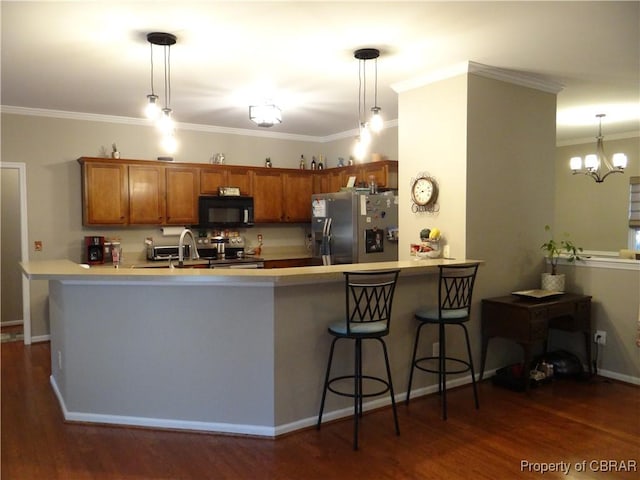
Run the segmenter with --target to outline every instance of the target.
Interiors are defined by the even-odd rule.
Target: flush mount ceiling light
[[[277,123],[282,123],[282,113],[280,108],[274,104],[265,103],[264,105],[249,106],[249,116],[251,121],[252,121],[261,127],[270,127]]]
[[[368,149],[371,139],[371,131],[378,133],[383,127],[383,120],[381,114],[381,109],[377,104],[377,60],[380,55],[380,50],[373,48],[363,48],[355,51],[354,56],[358,61],[358,67],[359,71],[358,76],[359,80],[358,85],[358,123],[359,135],[356,140],[356,144],[353,151],[355,157],[359,160],[363,159]],[[374,100],[373,105],[370,110],[372,114],[368,121],[366,120],[367,102],[367,82],[366,78],[367,68],[366,64],[367,60],[374,60],[375,69],[374,84]]]
[[[173,34],[162,32],[152,32],[147,34],[147,40],[150,44],[151,86],[151,92],[147,97],[147,104],[145,110],[145,115],[150,119],[155,121],[158,128],[163,136],[161,143],[166,153],[173,153],[177,147],[177,143],[175,137],[175,125],[172,116],[172,111],[170,107],[171,95],[171,78],[170,55],[170,47],[177,42],[177,37]],[[160,108],[159,98],[154,89],[154,73],[153,50],[154,45],[163,47],[164,77],[163,75],[164,89],[164,107]]]
[[[605,114],[596,114],[599,121],[598,135],[596,136],[597,142],[595,154],[589,154],[585,156],[584,165],[581,157],[572,157],[570,160],[570,167],[573,174],[584,174],[592,177],[596,183],[602,183],[606,177],[613,173],[623,173],[627,165],[627,156],[623,153],[615,153],[612,157],[612,162],[609,161],[604,151],[602,129],[602,118],[606,116]]]

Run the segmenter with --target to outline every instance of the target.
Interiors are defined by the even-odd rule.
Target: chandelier
[[[584,165],[581,157],[576,156],[570,159],[570,167],[573,174],[584,174],[592,177],[596,183],[602,183],[611,173],[623,173],[627,165],[627,156],[623,153],[614,153],[610,162],[604,151],[602,129],[602,118],[606,116],[605,114],[596,114],[599,121],[598,135],[596,137],[597,142],[596,147],[596,153],[586,155],[584,159]]]
[[[274,104],[265,103],[264,105],[249,106],[249,119],[261,127],[270,127],[277,123],[282,123],[282,113],[280,108]]]
[[[380,50],[373,48],[363,48],[355,51],[354,56],[358,61],[358,65],[359,71],[358,76],[359,80],[358,85],[358,124],[359,136],[357,137],[353,152],[356,159],[363,160],[371,141],[371,132],[377,133],[383,129],[383,120],[381,114],[381,109],[377,103],[377,60],[380,54]],[[366,118],[367,108],[366,104],[367,84],[366,75],[367,71],[366,60],[375,60],[374,65],[375,69],[374,82],[374,98],[373,105],[370,110],[372,115],[367,122]]]
[[[172,111],[170,107],[171,95],[171,78],[170,55],[170,47],[176,43],[177,39],[175,35],[169,33],[159,32],[152,32],[147,34],[147,40],[150,45],[150,52],[151,92],[147,97],[147,104],[145,110],[146,117],[154,121],[162,136],[161,145],[164,151],[168,153],[174,153],[177,147],[175,135],[175,124],[172,117]],[[158,102],[159,98],[154,89],[154,73],[153,50],[154,45],[163,47],[164,74],[163,78],[164,86],[164,107],[161,108]]]

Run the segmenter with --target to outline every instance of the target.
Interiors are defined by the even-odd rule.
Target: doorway
[[[2,340],[10,340],[23,339],[25,344],[31,344],[30,297],[29,282],[22,274],[19,263],[28,261],[27,209],[26,190],[26,167],[25,163],[1,162],[1,192],[0,259],[1,263],[0,288],[1,307],[0,324],[2,328]]]

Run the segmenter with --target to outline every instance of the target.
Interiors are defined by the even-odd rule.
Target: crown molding
[[[110,123],[123,124],[150,127],[152,126],[147,119],[76,112],[0,105],[0,112],[3,113],[23,115],[86,121]],[[304,141],[322,143],[325,137],[321,137],[274,132],[260,131],[253,130],[176,122],[176,128],[183,130],[228,134],[287,140]]]
[[[441,69],[432,71],[405,81],[399,82],[392,85],[392,89],[398,93],[404,92],[430,84],[465,74],[473,74],[487,78],[498,80],[550,93],[558,94],[564,86],[560,83],[542,78],[531,73],[505,69],[482,64],[471,61],[458,63]]]

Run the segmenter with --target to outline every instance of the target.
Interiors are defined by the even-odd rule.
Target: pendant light
[[[379,50],[374,48],[363,48],[355,51],[354,56],[358,61],[358,122],[359,136],[357,137],[353,152],[355,159],[362,160],[365,156],[371,142],[371,132],[377,133],[383,128],[383,122],[381,114],[381,109],[377,104],[377,60],[380,54]],[[375,60],[374,102],[374,104],[371,108],[372,115],[368,122],[366,119],[367,104],[367,68],[366,64],[367,60]]]
[[[147,95],[147,105],[145,111],[147,117],[156,122],[156,126],[160,130],[162,137],[161,144],[164,151],[168,153],[174,153],[177,147],[177,141],[175,135],[175,124],[172,117],[172,109],[170,108],[171,96],[171,81],[170,48],[177,42],[177,37],[173,34],[162,32],[152,32],[147,34],[147,41],[149,42],[151,51],[151,94]],[[155,93],[154,86],[154,74],[153,49],[154,45],[163,47],[163,53],[164,73],[163,77],[164,87],[164,107],[161,108],[158,102],[159,98]]]
[[[586,155],[584,161],[584,166],[581,157],[572,157],[570,160],[570,167],[573,174],[584,174],[592,177],[596,183],[602,183],[611,173],[623,173],[627,165],[627,156],[623,153],[614,153],[610,162],[604,151],[604,138],[602,134],[602,118],[606,116],[605,114],[596,114],[599,121],[598,135],[596,137],[596,153]]]

